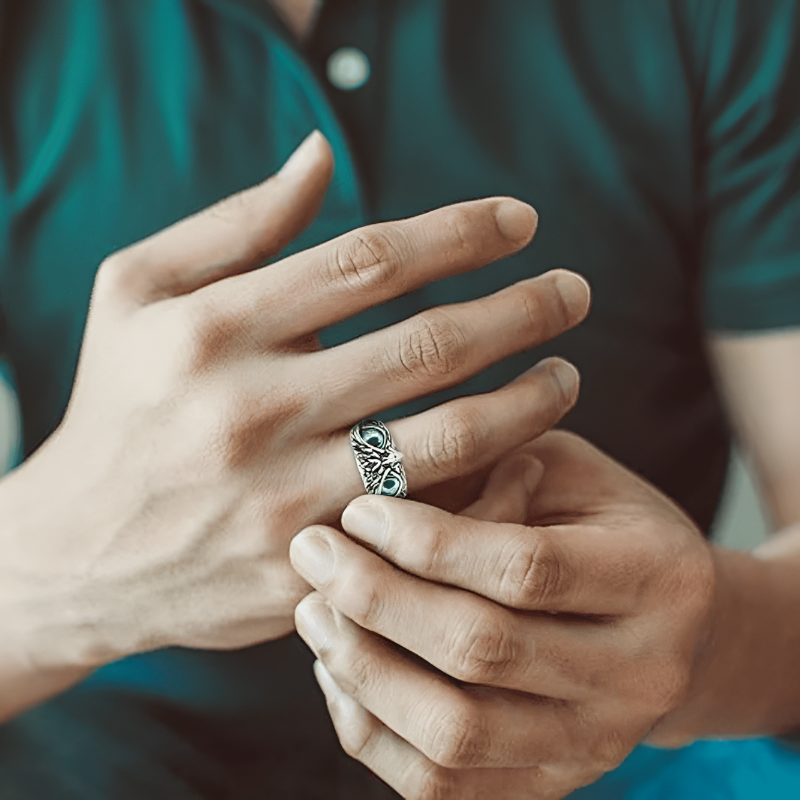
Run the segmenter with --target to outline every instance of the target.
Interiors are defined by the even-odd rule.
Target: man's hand
[[[559,798],[617,765],[638,742],[654,731],[658,742],[658,722],[684,701],[696,670],[705,660],[715,617],[715,572],[711,549],[689,518],[662,494],[579,438],[556,431],[523,448],[545,467],[523,525],[487,522],[407,501],[362,496],[348,506],[341,521],[348,536],[320,525],[303,532],[291,543],[292,564],[318,591],[304,599],[296,610],[297,629],[318,657],[317,674],[343,747],[407,798]]]
[[[98,272],[74,390],[63,424],[33,457],[0,484],[0,718],[75,680],[81,672],[127,654],[168,645],[234,649],[291,632],[295,605],[309,590],[288,563],[290,537],[314,521],[334,521],[348,502],[363,490],[348,441],[348,428],[360,418],[458,383],[495,362],[551,338],[582,320],[590,303],[585,281],[559,270],[473,302],[428,310],[409,320],[328,350],[319,349],[317,331],[429,282],[471,270],[519,250],[531,240],[537,218],[529,205],[501,197],[447,208],[414,219],[371,226],[257,270],[309,224],[321,202],[334,166],[327,142],[316,133],[277,176],[107,259]],[[478,469],[553,425],[573,404],[578,390],[575,369],[553,358],[496,393],[457,400],[389,426],[404,458],[411,492]]]

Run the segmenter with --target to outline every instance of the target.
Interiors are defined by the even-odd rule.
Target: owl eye
[[[362,431],[362,437],[364,442],[374,447],[381,448],[386,445],[386,436],[384,432],[376,428],[367,428]]]
[[[379,494],[387,496],[397,496],[402,491],[402,483],[399,477],[395,473],[389,472],[384,477],[379,488]]]

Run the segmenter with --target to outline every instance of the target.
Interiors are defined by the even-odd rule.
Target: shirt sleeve
[[[719,0],[714,4],[701,0],[703,19],[698,22],[696,44],[699,58],[698,137],[698,199],[702,229],[703,305],[706,327],[716,331],[754,331],[800,325],[800,4],[793,0]]]

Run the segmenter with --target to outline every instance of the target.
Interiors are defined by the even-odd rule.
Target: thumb
[[[101,269],[97,280],[109,282],[127,299],[138,305],[192,292],[218,280],[245,272],[262,265],[300,234],[318,213],[333,172],[333,155],[327,140],[319,131],[314,131],[297,149],[279,172],[260,184],[245,190],[199,212],[110,257]]]
[[[527,521],[530,504],[544,473],[544,466],[537,458],[525,453],[515,453],[499,461],[490,474],[478,499],[460,513],[465,516],[485,521],[523,524]]]

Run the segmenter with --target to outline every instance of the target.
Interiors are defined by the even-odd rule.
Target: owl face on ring
[[[368,493],[390,496],[406,497],[407,485],[401,462],[402,456],[393,445],[389,432],[382,424],[371,420],[362,422],[353,429],[351,439],[357,463]]]
[[[364,442],[365,443],[377,449],[383,449],[386,447],[388,438],[385,432],[379,428],[370,426],[371,427],[362,427],[361,432],[361,437]]]

